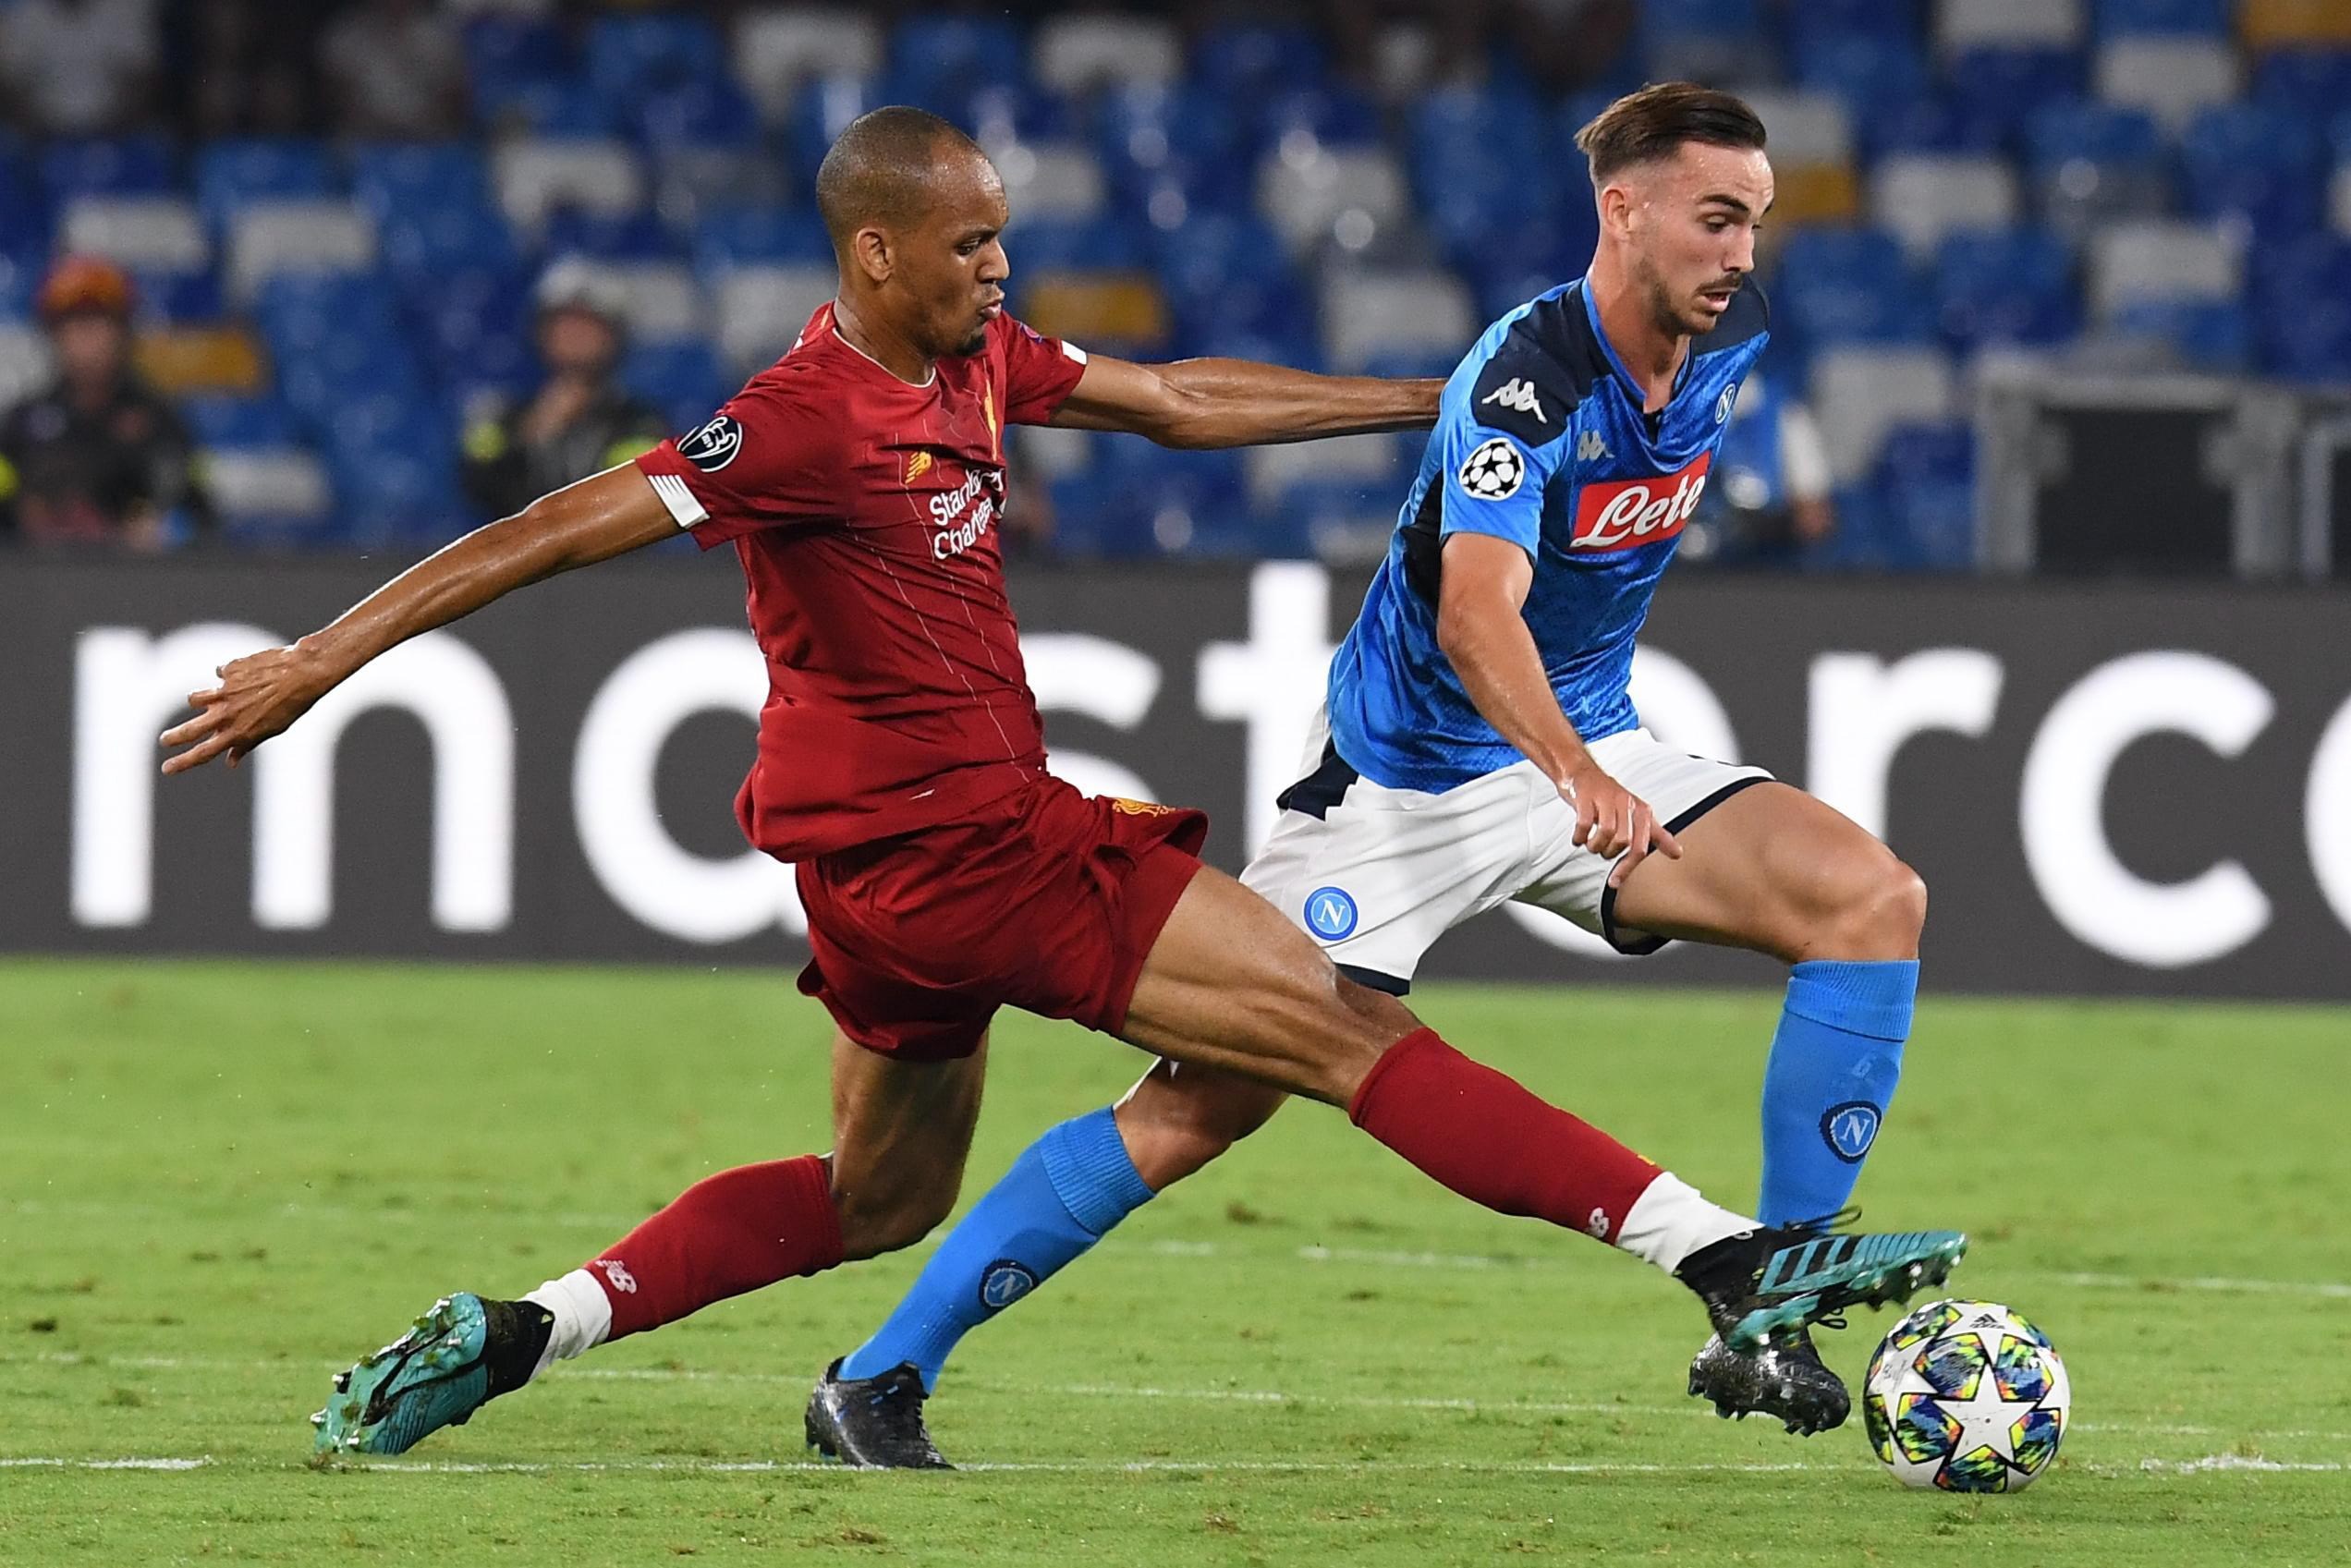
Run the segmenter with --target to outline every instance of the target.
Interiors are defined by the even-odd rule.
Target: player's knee
[[[957,1195],[957,1184],[953,1182],[895,1183],[834,1193],[845,1258],[858,1259],[899,1250],[920,1242],[949,1217]]]
[[[1927,915],[1927,889],[1918,871],[1890,853],[1882,851],[1859,858],[1835,880],[1833,899],[1816,942],[1813,956],[1858,959],[1897,959],[1916,956]]]

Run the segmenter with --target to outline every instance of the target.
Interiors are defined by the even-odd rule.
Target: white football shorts
[[[1440,794],[1389,788],[1359,776],[1329,748],[1327,715],[1318,716],[1304,765],[1310,771],[1285,795],[1285,807],[1273,835],[1242,874],[1242,881],[1317,940],[1352,978],[1402,995],[1427,950],[1450,929],[1510,899],[1563,916],[1629,955],[1656,952],[1667,939],[1615,926],[1607,879],[1614,861],[1573,845],[1576,813],[1532,762],[1521,761]],[[1669,832],[1677,832],[1739,790],[1772,777],[1762,769],[1691,756],[1638,728],[1602,738],[1589,747],[1600,767],[1648,803]]]

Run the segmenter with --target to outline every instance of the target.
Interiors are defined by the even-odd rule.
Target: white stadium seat
[[[718,285],[716,334],[721,351],[733,367],[747,373],[761,369],[786,352],[812,311],[832,298],[837,286],[836,271],[826,265],[743,268],[728,273]]]
[[[1320,441],[1247,448],[1243,457],[1246,487],[1252,502],[1268,505],[1293,484],[1309,478],[1354,479],[1375,484],[1387,480],[1395,470],[1397,453],[1396,437],[1391,433],[1373,433]]]
[[[1469,291],[1452,273],[1438,271],[1338,273],[1331,276],[1322,290],[1325,346],[1334,370],[1358,371],[1382,350],[1435,350],[1449,358],[1463,353],[1476,338],[1481,324]]]
[[[516,140],[499,148],[494,155],[494,178],[501,206],[510,223],[526,231],[536,230],[554,208],[568,205],[599,213],[622,214],[637,211],[645,201],[645,180],[641,165],[626,144],[614,140]]]
[[[1954,416],[1956,400],[1955,381],[1949,359],[1936,349],[1879,346],[1847,346],[1822,351],[1815,359],[1810,381],[1810,405],[1826,439],[1832,470],[1840,484],[1858,480],[1870,473],[1889,432],[1902,424],[1945,421]]]
[[[1897,236],[1914,259],[1930,254],[1944,237],[1956,231],[2005,226],[2016,220],[2021,206],[2016,173],[2004,160],[1992,157],[1931,154],[1894,154],[1882,159],[1870,176],[1870,210],[1876,224]]]
[[[332,494],[328,478],[317,456],[300,448],[263,448],[260,449],[208,449],[203,456],[204,483],[208,495],[223,513],[237,517],[307,517],[323,516],[332,508]]]
[[[2240,90],[2240,67],[2236,52],[2222,40],[2150,36],[2117,39],[2103,45],[2097,57],[2096,81],[2099,96],[2106,102],[2149,112],[2174,136],[2203,108],[2235,100]]]
[[[1079,15],[1056,17],[1040,27],[1031,55],[1039,79],[1066,93],[1083,93],[1105,83],[1160,84],[1169,82],[1183,74],[1182,46],[1173,25],[1167,21],[1133,17]]]
[[[1304,251],[1333,237],[1346,219],[1341,241],[1350,249],[1365,249],[1378,236],[1403,227],[1411,206],[1405,176],[1391,153],[1380,149],[1310,145],[1297,154],[1270,152],[1259,170],[1258,209],[1293,251]]]
[[[1848,110],[1841,100],[1826,93],[1762,91],[1744,95],[1766,126],[1772,159],[1784,166],[1847,164],[1853,161],[1854,138]]]
[[[165,272],[198,271],[210,264],[211,246],[194,205],[179,198],[154,196],[135,197],[83,195],[73,200],[63,214],[60,229],[63,245],[71,251],[105,256],[128,268]]]
[[[1989,46],[2067,48],[2081,43],[2086,33],[2085,0],[1942,0],[1937,10],[1937,42],[1945,52]]]
[[[733,59],[737,79],[771,122],[786,113],[802,82],[826,77],[868,77],[880,69],[883,58],[883,32],[879,22],[847,9],[788,6],[753,12],[744,17],[735,31]]]
[[[2089,273],[2089,297],[2094,316],[2110,317],[2125,301],[2151,298],[2234,299],[2242,286],[2243,259],[2241,248],[2217,228],[2197,224],[2157,220],[2116,225],[2091,237]]]
[[[703,297],[690,268],[681,263],[639,262],[614,265],[608,270],[619,286],[631,337],[646,343],[701,339],[707,325]]]
[[[1101,213],[1106,200],[1106,183],[1099,162],[1090,149],[1077,143],[1013,143],[990,145],[989,150],[1003,180],[1009,205],[1016,217],[1090,218]]]
[[[2335,169],[2331,187],[2331,213],[2333,227],[2339,234],[2351,238],[2351,163],[2346,163]]]
[[[13,407],[47,383],[52,368],[51,352],[44,334],[27,323],[0,322],[0,409]]]
[[[241,208],[230,221],[226,281],[233,298],[250,300],[267,278],[283,273],[368,271],[378,258],[373,222],[351,201],[334,200],[260,201]]]

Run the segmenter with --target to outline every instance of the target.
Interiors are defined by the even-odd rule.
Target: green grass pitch
[[[823,1018],[779,973],[6,961],[0,983],[0,1562],[577,1564],[669,1562],[1415,1564],[1531,1560],[1685,1563],[2320,1564],[2351,1556],[2351,1147],[2342,1130],[2349,1016],[2323,1010],[1926,1001],[1902,1093],[1859,1197],[1877,1224],[1965,1226],[1975,1246],[1953,1289],[2013,1303],[2049,1329],[2074,1372],[2077,1419],[2056,1469],[2022,1497],[1977,1501],[1903,1492],[1880,1474],[1854,1424],[1811,1441],[1711,1417],[1680,1389],[1701,1319],[1677,1288],[1584,1239],[1472,1210],[1316,1107],[1295,1106],[1222,1166],[1137,1215],[1086,1263],[968,1342],[933,1405],[933,1431],[965,1474],[875,1477],[804,1466],[798,1415],[812,1373],[873,1325],[920,1263],[920,1251],[767,1291],[574,1363],[400,1460],[311,1470],[308,1424],[332,1373],[452,1287],[514,1295],[574,1264],[709,1170],[824,1147]],[[1753,1191],[1756,1089],[1776,998],[1634,986],[1602,991],[1432,988],[1418,1002],[1448,1036],[1735,1203]],[[967,1197],[1048,1123],[1102,1102],[1141,1062],[1123,1046],[1005,1015]],[[1890,1318],[1864,1315],[1826,1351],[1855,1377]]]

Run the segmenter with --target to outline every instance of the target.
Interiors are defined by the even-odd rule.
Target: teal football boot
[[[1841,1315],[1850,1307],[1904,1301],[1920,1286],[1942,1283],[1966,1253],[1967,1236],[1952,1230],[1891,1234],[1833,1234],[1826,1228],[1840,1218],[1758,1229],[1710,1245],[1684,1261],[1675,1274],[1699,1295],[1723,1342],[1733,1352],[1751,1353],[1775,1346],[1793,1348],[1806,1329],[1820,1322],[1838,1327]]]
[[[486,1402],[527,1382],[547,1341],[553,1317],[535,1303],[486,1300],[468,1292],[443,1298],[412,1323],[408,1332],[337,1376],[325,1408],[311,1416],[315,1450],[322,1455],[348,1453],[398,1455],[440,1428],[465,1424]]]

